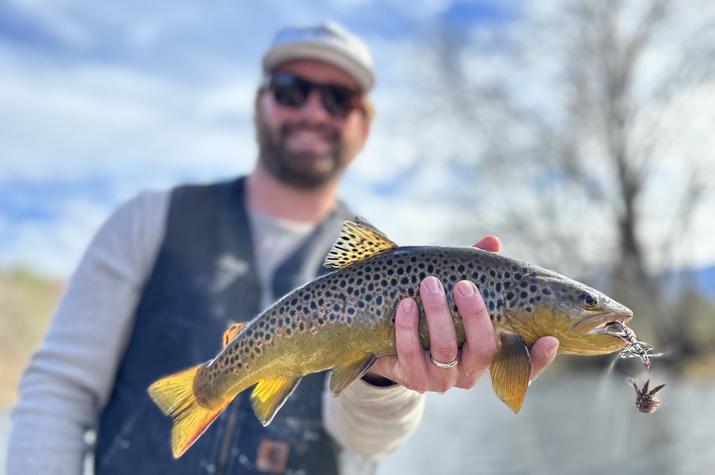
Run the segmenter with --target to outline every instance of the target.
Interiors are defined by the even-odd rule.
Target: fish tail
[[[174,422],[172,430],[172,450],[174,458],[179,458],[203,433],[210,425],[224,410],[231,400],[224,400],[216,407],[206,407],[198,399],[194,391],[194,382],[198,371],[204,365],[198,365],[189,369],[167,376],[156,381],[148,388],[149,395],[164,413],[172,418]]]

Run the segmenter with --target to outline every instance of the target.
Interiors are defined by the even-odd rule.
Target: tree
[[[548,266],[582,276],[607,273],[611,293],[653,323],[642,328],[645,336],[663,342],[679,341],[678,323],[663,299],[663,283],[658,276],[685,255],[697,236],[693,229],[694,217],[712,196],[715,147],[693,148],[692,143],[712,143],[712,129],[698,127],[698,121],[713,120],[712,104],[702,103],[702,97],[715,97],[713,23],[713,8],[703,2],[658,0],[566,0],[559,2],[529,2],[532,10],[510,28],[483,26],[470,31],[443,30],[430,37],[429,46],[414,67],[423,72],[426,86],[440,91],[422,95],[436,97],[440,105],[432,107],[421,130],[452,113],[452,140],[445,140],[443,160],[472,175],[457,182],[465,183],[460,199],[481,195],[470,214],[479,217],[479,230],[487,226],[524,247],[517,251]]]

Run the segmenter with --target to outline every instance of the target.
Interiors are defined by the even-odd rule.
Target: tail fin
[[[174,421],[174,425],[172,429],[172,450],[174,458],[179,458],[203,433],[210,425],[223,411],[231,400],[224,401],[219,407],[211,408],[202,406],[195,396],[193,387],[196,374],[202,364],[194,367],[165,377],[154,382],[148,389],[149,394],[154,401],[165,414],[172,417]]]

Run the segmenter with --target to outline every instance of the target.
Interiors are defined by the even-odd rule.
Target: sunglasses
[[[282,106],[299,109],[304,106],[313,90],[318,92],[323,107],[328,114],[336,118],[343,118],[359,106],[360,93],[350,88],[334,84],[322,84],[316,83],[287,72],[274,72],[267,78],[266,85],[272,92],[276,102]]]

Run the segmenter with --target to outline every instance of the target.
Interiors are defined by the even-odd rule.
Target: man
[[[338,179],[366,142],[373,113],[367,95],[374,83],[371,56],[362,41],[331,23],[308,28],[289,28],[279,32],[263,59],[264,79],[255,97],[255,123],[260,155],[249,177],[205,186],[181,186],[168,193],[144,193],[121,207],[100,229],[71,280],[41,349],[34,356],[21,383],[20,401],[14,413],[9,452],[9,473],[82,473],[86,429],[97,428],[93,465],[97,474],[190,473],[338,473],[342,467],[372,472],[376,460],[394,451],[419,423],[426,391],[445,391],[452,387],[469,388],[488,367],[496,347],[489,316],[473,283],[460,282],[454,297],[464,319],[467,341],[459,352],[443,286],[434,276],[424,279],[420,290],[432,341],[431,353],[421,350],[417,334],[418,310],[414,299],[403,299],[396,312],[397,356],[379,359],[363,380],[356,381],[337,398],[324,396],[324,374],[306,376],[270,425],[264,429],[251,412],[246,390],[178,461],[172,458],[169,444],[171,423],[150,400],[145,389],[157,378],[212,358],[219,348],[222,333],[231,322],[249,320],[278,297],[322,272],[320,264],[350,212],[337,198]],[[535,375],[553,359],[558,341],[545,337],[533,346]],[[494,252],[500,248],[496,238],[487,238],[478,245]]]

